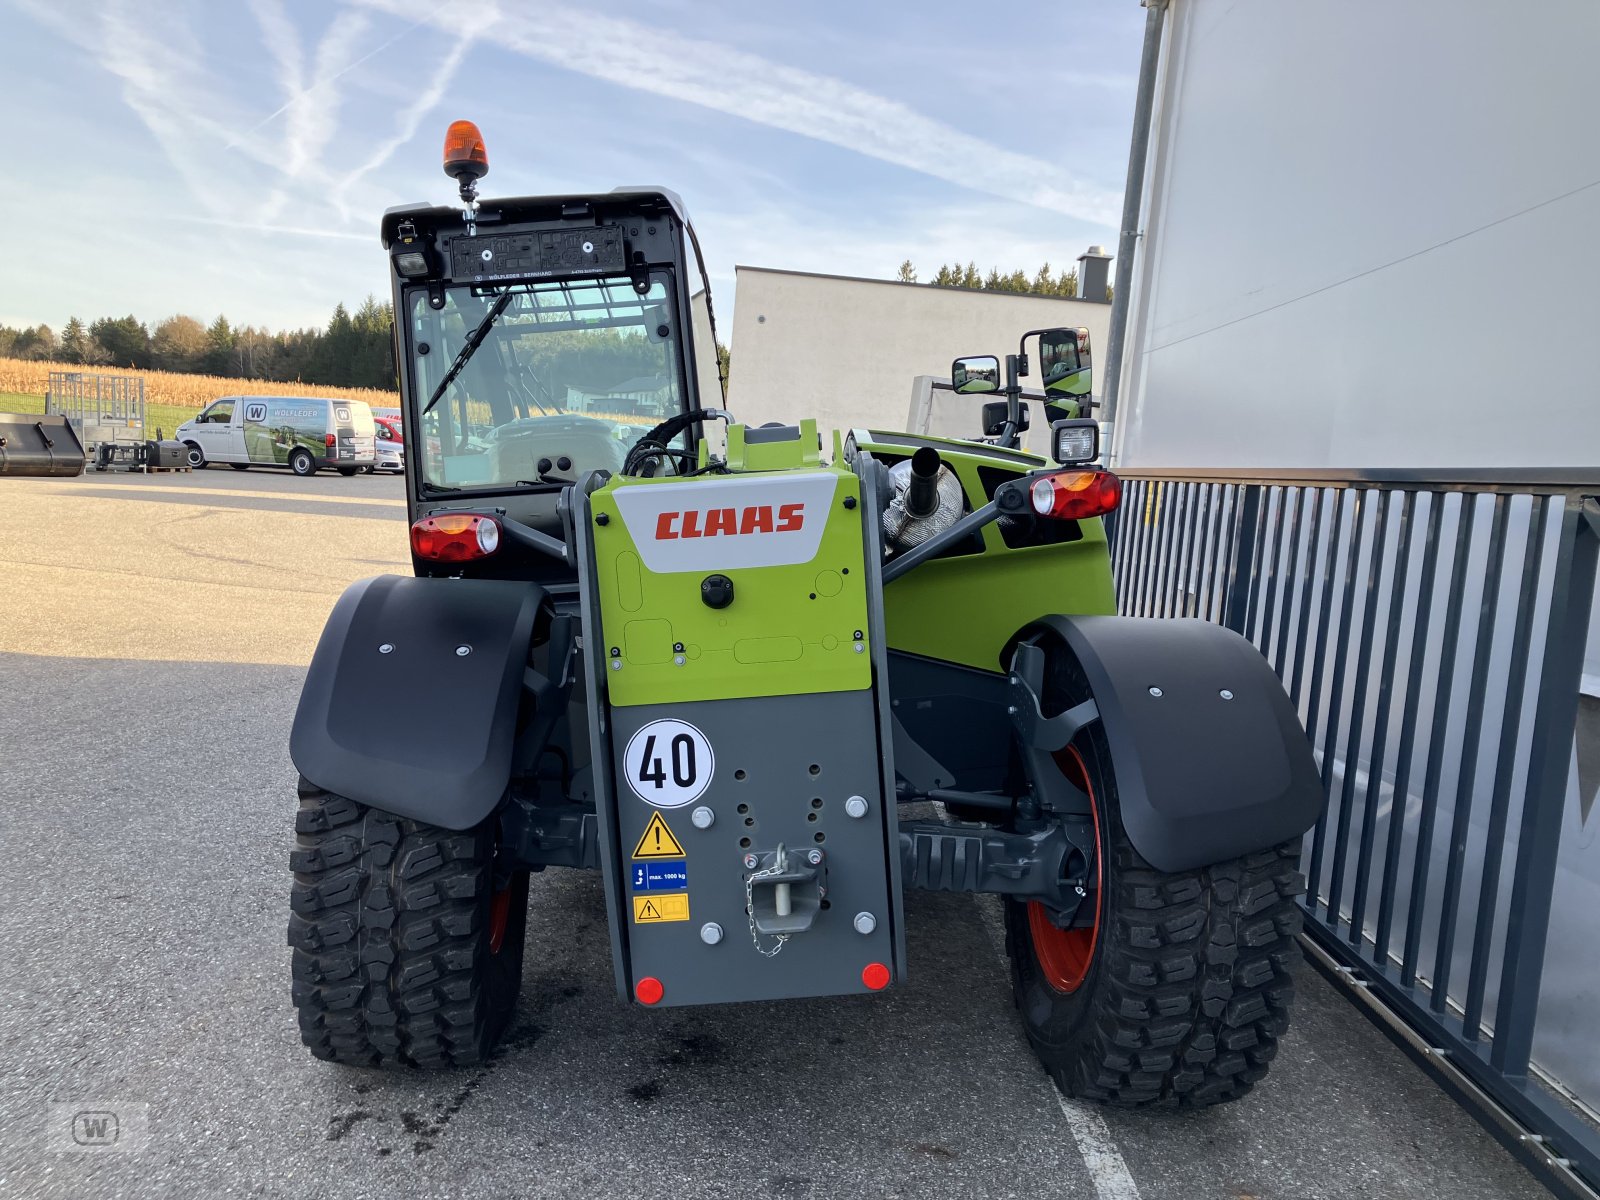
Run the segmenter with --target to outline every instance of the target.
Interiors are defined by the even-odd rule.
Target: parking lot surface
[[[1546,1193],[1310,969],[1302,971],[1296,1017],[1271,1077],[1242,1103],[1199,1113],[1106,1112],[1062,1100],[1035,1063],[1013,1014],[994,901],[916,892],[908,898],[910,981],[880,996],[660,1011],[625,1006],[614,997],[598,876],[553,870],[534,879],[520,1014],[500,1055],[482,1070],[382,1074],[321,1064],[300,1046],[289,995],[285,932],[295,791],[286,738],[304,669],[332,600],[354,578],[409,568],[400,481],[211,470],[191,474],[0,482],[8,519],[0,527],[0,837],[7,879],[0,928],[0,1195],[23,1197],[174,1196],[397,1197],[979,1196],[1133,1198],[1441,1197],[1502,1200]],[[76,1110],[122,1112],[126,1146],[76,1148],[66,1122]],[[427,736],[427,696],[393,697],[396,736]]]

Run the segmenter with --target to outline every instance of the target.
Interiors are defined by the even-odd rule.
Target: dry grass
[[[141,371],[100,366],[88,367],[42,361],[0,358],[0,392],[42,396],[46,394],[50,371],[82,371],[87,373],[143,377],[147,405],[195,411],[218,397],[240,394],[337,397],[363,401],[376,406],[398,406],[397,393],[373,389],[355,389],[155,371]]]

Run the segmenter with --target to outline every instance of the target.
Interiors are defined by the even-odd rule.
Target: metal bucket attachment
[[[73,477],[81,474],[85,466],[85,452],[77,434],[66,416],[53,414],[48,415],[0,413],[0,475]]]

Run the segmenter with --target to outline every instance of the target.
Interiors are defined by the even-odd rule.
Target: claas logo
[[[800,503],[777,505],[753,505],[738,509],[731,507],[662,512],[658,518],[655,533],[657,540],[799,531],[804,525],[804,505]]]

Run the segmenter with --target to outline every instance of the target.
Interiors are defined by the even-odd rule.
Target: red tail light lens
[[[1080,520],[1101,516],[1114,510],[1120,502],[1122,486],[1120,478],[1109,471],[1097,470],[1059,472],[1038,478],[1031,487],[1030,495],[1034,511],[1044,517],[1065,520]]]
[[[500,525],[495,518],[477,514],[442,514],[417,520],[411,527],[411,539],[415,556],[431,561],[446,562],[461,562],[486,557],[497,551],[501,538]]]
[[[325,436],[325,445],[330,448],[336,447],[337,442],[336,434],[330,433]]]

